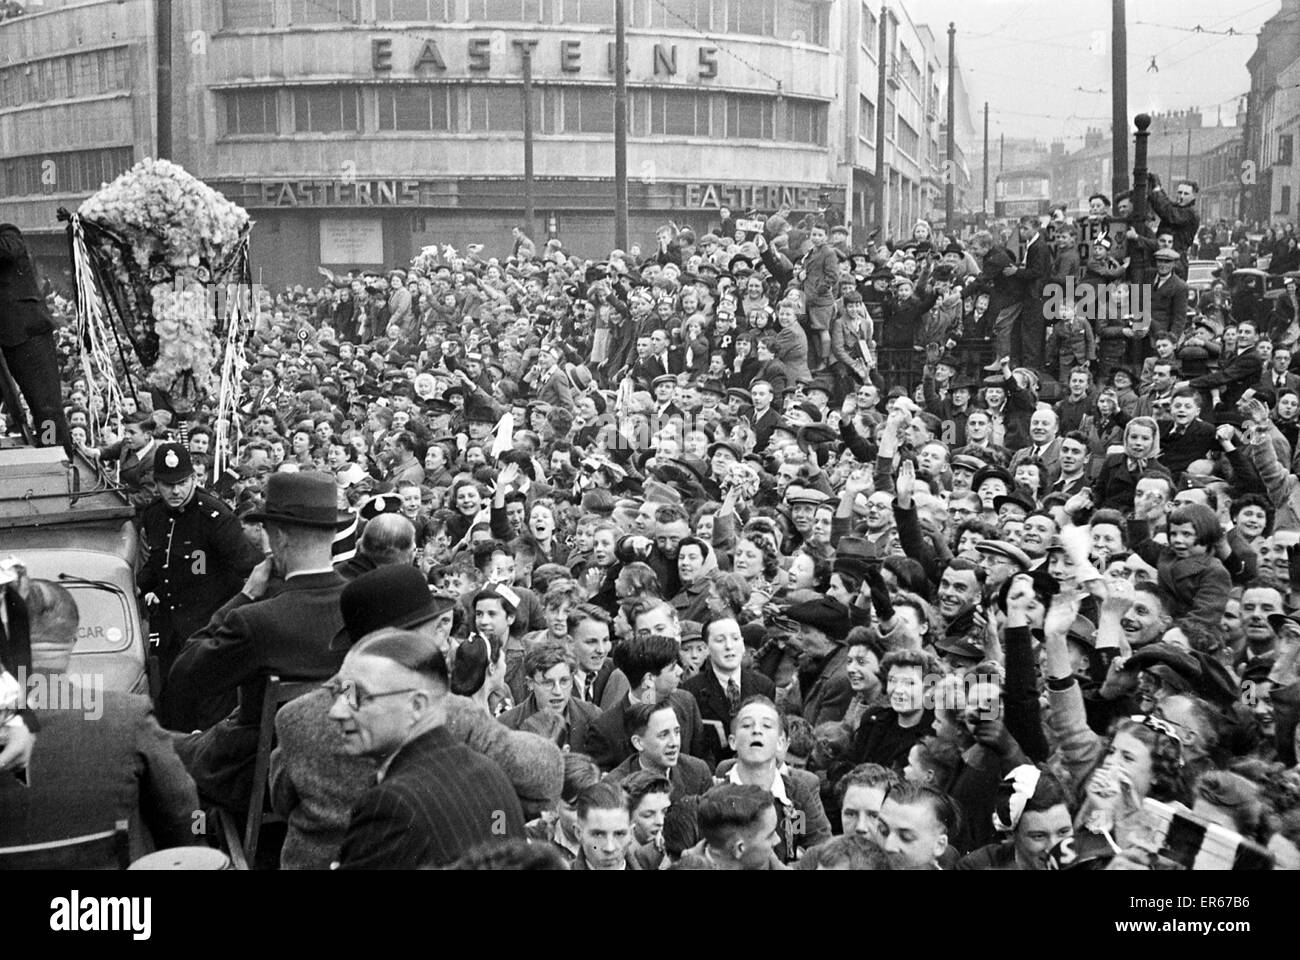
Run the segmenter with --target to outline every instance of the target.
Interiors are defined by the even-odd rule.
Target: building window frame
[[[221,31],[252,30],[273,28],[277,26],[276,19],[277,4],[272,0],[221,0],[220,7]]]
[[[361,0],[289,0],[289,25],[326,25],[344,23],[359,26],[363,25]],[[332,10],[333,16],[329,16]]]
[[[279,118],[279,97],[276,88],[254,88],[221,91],[218,98],[218,121],[219,137],[223,139],[253,136],[280,136],[282,129]],[[259,113],[270,124],[262,129],[250,129]]]
[[[292,131],[299,135],[356,135],[366,131],[365,113],[361,86],[348,84],[339,86],[313,85],[291,87]],[[323,101],[317,105],[312,98],[331,95],[337,98],[338,114],[338,124],[336,128],[321,126],[333,122],[327,119],[333,112],[334,105]]]

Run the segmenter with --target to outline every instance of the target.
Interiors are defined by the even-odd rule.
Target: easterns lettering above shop
[[[261,183],[261,199],[264,205],[282,207],[313,206],[408,206],[421,204],[421,181],[417,180],[319,180],[270,181]]]
[[[629,44],[628,73],[632,73],[634,58],[643,57],[655,76],[675,76],[689,73],[692,63],[687,46],[679,57],[679,44],[655,43],[651,48]],[[484,36],[467,40],[467,66],[470,71],[481,73],[491,71],[500,46]],[[574,39],[557,40],[560,69],[563,73],[580,73],[589,61],[584,60],[585,52],[598,45]],[[410,64],[411,71],[418,74],[427,70],[446,71],[447,65],[436,40],[429,37],[423,41]],[[371,61],[373,72],[386,73],[395,70],[394,39],[389,37],[371,38]],[[695,79],[707,80],[718,77],[718,48],[710,45],[695,46]],[[513,39],[509,43],[519,64],[527,55],[537,62],[540,39]],[[614,43],[598,44],[605,47],[604,71],[612,76],[614,69]]]

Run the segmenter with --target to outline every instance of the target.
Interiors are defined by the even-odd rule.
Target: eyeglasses
[[[351,710],[356,711],[378,698],[415,692],[422,688],[410,688],[374,693],[364,692],[351,680],[341,682],[332,680],[322,685],[322,689],[326,690],[331,696],[336,701],[341,695]]]

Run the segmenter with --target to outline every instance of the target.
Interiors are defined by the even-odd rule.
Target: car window
[[[94,584],[65,581],[63,585],[69,590],[78,605],[79,623],[74,654],[98,654],[115,652],[127,649],[131,646],[133,627],[126,596],[118,590]]]

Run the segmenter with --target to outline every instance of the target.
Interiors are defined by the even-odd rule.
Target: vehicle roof
[[[21,496],[0,492],[0,529],[94,523],[99,521],[129,519],[134,516],[133,508],[120,491],[105,475],[77,453],[71,462],[75,470],[76,495],[66,492],[45,496]]]

